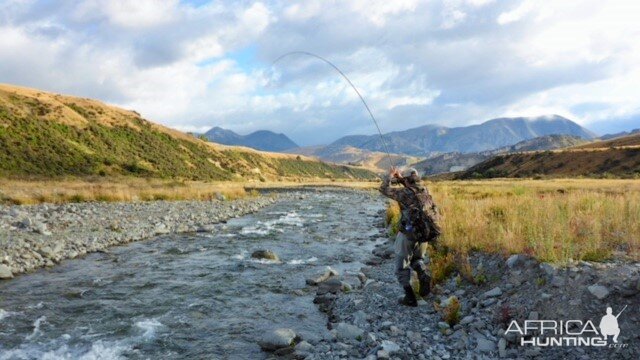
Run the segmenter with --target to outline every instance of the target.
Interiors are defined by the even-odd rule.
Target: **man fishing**
[[[419,175],[415,169],[409,169],[403,177],[396,168],[392,167],[390,173],[384,180],[380,190],[384,195],[399,202],[402,213],[402,224],[396,239],[395,246],[397,259],[396,264],[397,277],[405,292],[405,296],[399,303],[409,306],[417,307],[417,300],[410,284],[411,269],[417,272],[420,285],[420,295],[424,297],[430,292],[430,279],[424,261],[427,248],[427,243],[436,241],[440,233],[437,223],[437,209],[427,189],[421,185]],[[369,114],[380,136],[381,143],[386,153],[390,165],[392,165],[390,153],[377,121],[362,95],[343,71],[330,61],[318,55],[305,51],[292,51],[284,54],[274,60],[274,64],[289,56],[296,55],[302,55],[318,59],[326,63],[339,73],[351,87],[358,96]],[[396,189],[390,187],[391,182],[400,183],[405,187]]]
[[[401,210],[401,224],[395,241],[396,263],[396,276],[406,295],[398,301],[401,305],[417,307],[417,300],[410,282],[412,268],[417,273],[420,287],[419,294],[422,298],[429,294],[431,278],[428,274],[424,259],[426,255],[428,244],[436,241],[441,231],[437,225],[438,215],[437,208],[427,189],[423,185],[416,169],[410,168],[402,174],[395,168],[391,168],[389,174],[384,177],[380,190],[382,194],[398,202]],[[395,188],[391,187],[392,184],[402,184],[403,187]]]

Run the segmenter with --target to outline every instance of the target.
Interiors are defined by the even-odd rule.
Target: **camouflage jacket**
[[[382,194],[398,202],[402,211],[408,208],[412,201],[413,191],[403,186],[396,188],[391,187],[392,184],[396,184],[398,183],[396,179],[390,179],[389,176],[385,176],[379,190]],[[426,199],[424,209],[427,215],[436,223],[439,221],[439,214],[438,209],[431,195],[426,187],[417,184],[418,192],[422,192],[426,193],[422,196]]]

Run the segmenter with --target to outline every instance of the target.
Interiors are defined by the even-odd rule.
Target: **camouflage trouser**
[[[398,232],[395,242],[396,264],[396,274],[399,282],[403,287],[410,286],[411,272],[412,269],[418,273],[418,275],[427,273],[427,268],[425,262],[429,262],[428,256],[426,252],[428,247],[428,243],[423,243],[421,244],[416,241],[414,241],[401,232]]]

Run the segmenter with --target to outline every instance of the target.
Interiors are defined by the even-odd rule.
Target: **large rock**
[[[251,255],[252,258],[257,259],[264,259],[279,262],[280,260],[277,254],[274,252],[270,250],[255,250]]]
[[[390,354],[396,353],[396,352],[400,351],[400,346],[394,342],[389,340],[383,340],[381,343],[382,350],[383,350]]]
[[[460,322],[461,325],[466,325],[472,323],[475,319],[476,318],[472,315],[468,315],[464,317]]]
[[[501,287],[496,287],[484,293],[484,297],[486,298],[490,298],[495,297],[502,295],[502,290],[499,288]]]
[[[590,285],[592,286],[588,286],[588,290],[592,295],[601,300],[607,297],[610,293],[607,287],[600,285]]]
[[[3,264],[0,264],[0,279],[9,279],[13,278],[13,274],[11,269],[7,266]]]
[[[53,234],[48,230],[48,229],[46,224],[41,222],[37,222],[33,225],[34,231],[34,232],[38,233],[42,235],[49,236]]]
[[[549,263],[548,263],[544,262],[546,263],[541,263],[539,266],[545,273],[548,276],[553,276],[556,274],[556,270],[557,270],[555,266]]]
[[[312,286],[318,285],[318,284],[327,280],[332,277],[337,276],[338,276],[338,272],[329,267],[328,267],[326,271],[324,273],[312,278],[306,279],[306,284]]]
[[[160,223],[156,225],[154,231],[154,235],[161,235],[170,233],[170,230],[168,226],[164,223]]]
[[[356,326],[342,322],[338,324],[335,328],[336,332],[336,336],[340,339],[345,340],[354,340],[362,337],[365,331]]]
[[[384,246],[375,248],[372,252],[374,255],[384,259],[390,259],[394,257],[395,255],[395,249],[393,245],[389,245],[391,246]]]
[[[19,227],[26,229],[32,227],[33,223],[32,219],[30,217],[26,217],[19,222]]]
[[[318,286],[317,293],[318,295],[322,295],[328,293],[336,294],[336,293],[340,292],[343,286],[342,280],[341,282],[337,277],[333,277],[321,283]]]
[[[513,254],[515,255],[511,255],[506,261],[506,265],[510,268],[512,268],[516,267],[521,264],[523,260],[521,256],[517,254]]]
[[[60,241],[54,241],[38,249],[39,254],[44,257],[50,259],[54,259],[58,258],[62,256],[62,252],[64,249],[64,244]]]
[[[488,352],[495,351],[496,349],[496,344],[492,341],[488,339],[483,336],[478,336],[476,337],[477,343],[476,352]]]
[[[296,338],[296,334],[293,330],[284,328],[280,328],[266,333],[263,336],[258,342],[258,344],[263,350],[268,351],[275,351],[282,348],[290,347],[293,343],[294,339]]]
[[[507,343],[506,339],[504,338],[500,338],[498,345],[499,356],[502,358],[506,357],[507,355],[506,349]]]

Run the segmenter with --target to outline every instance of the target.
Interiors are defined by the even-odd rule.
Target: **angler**
[[[419,294],[423,297],[429,294],[431,278],[428,274],[424,260],[429,242],[435,243],[440,233],[440,229],[437,223],[438,218],[437,209],[429,192],[421,183],[416,169],[409,169],[403,177],[393,165],[389,151],[380,127],[370,108],[362,95],[343,71],[330,61],[318,55],[305,51],[294,51],[283,54],[273,62],[272,66],[287,57],[294,55],[301,55],[318,59],[329,65],[342,76],[358,96],[367,111],[377,130],[388,161],[391,168],[389,175],[383,181],[380,191],[386,196],[399,202],[402,212],[402,225],[395,242],[396,256],[396,271],[398,279],[405,292],[405,297],[400,300],[400,304],[417,307],[417,300],[410,284],[411,269],[417,272],[420,285]],[[401,184],[405,187],[396,189],[390,187],[391,182]]]
[[[389,174],[384,177],[380,190],[382,194],[398,202],[401,210],[401,221],[400,228],[395,241],[396,263],[396,272],[397,278],[405,293],[405,297],[399,300],[400,304],[413,307],[417,307],[417,300],[410,282],[411,270],[417,273],[420,288],[418,293],[422,298],[430,293],[431,278],[428,273],[425,263],[426,254],[429,243],[435,243],[440,234],[440,229],[437,223],[438,217],[438,210],[428,190],[423,185],[416,169],[410,168],[403,175],[395,168],[391,168]],[[404,187],[396,188],[390,187],[394,184],[402,184]]]

